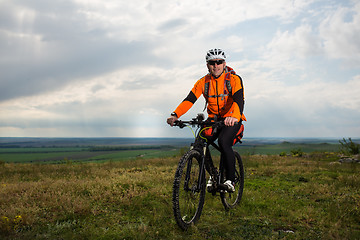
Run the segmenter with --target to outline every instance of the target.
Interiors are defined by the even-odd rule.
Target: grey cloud
[[[1,92],[0,101],[26,95],[30,95],[59,88],[71,82],[76,79],[82,79],[88,77],[94,76],[111,71],[117,68],[123,68],[131,65],[145,63],[144,58],[149,47],[144,43],[121,43],[103,40],[101,43],[95,43],[87,42],[84,37],[84,43],[79,42],[68,47],[64,56],[59,56],[53,55],[48,58],[41,60],[32,59],[32,56],[22,57],[19,55],[15,57],[15,61],[0,63],[1,80],[0,85]],[[148,54],[147,59],[155,59],[155,57]]]
[[[128,80],[124,79],[124,80],[119,88],[119,89],[124,90],[130,90],[149,89],[156,89],[157,87],[158,86],[165,83],[165,80],[157,76],[151,76],[147,77],[140,77],[135,79],[137,80]]]
[[[291,101],[291,99],[287,101],[279,101],[275,96],[273,100],[265,99],[257,99],[256,101],[248,100],[245,105],[245,114],[249,120],[244,123],[246,136],[259,137],[326,137],[359,136],[360,132],[355,129],[359,129],[357,121],[353,121],[360,118],[360,112],[328,105],[316,110],[316,114],[312,114],[314,111],[313,106],[307,106],[306,108]],[[338,116],[346,116],[347,120],[345,121]],[[270,120],[272,119],[276,119],[276,121]]]
[[[93,93],[97,93],[96,92],[105,88],[105,86],[100,84],[98,84],[96,85],[91,88],[91,92]]]
[[[187,20],[180,18],[176,19],[173,19],[166,22],[159,26],[158,30],[161,32],[164,32],[172,30],[176,30],[180,27],[187,24]]]
[[[35,106],[37,111],[45,112],[49,114],[49,117],[43,117],[39,118],[35,116],[32,118],[0,119],[0,127],[30,128],[53,127],[51,128],[65,127],[74,128],[84,126],[88,126],[93,128],[102,127],[106,127],[133,126],[133,121],[130,116],[124,115],[112,102],[97,99],[87,102],[73,101],[50,105]]]
[[[88,118],[85,116],[82,118],[77,116],[76,118],[57,119],[51,118],[53,119],[20,119],[9,122],[4,121],[0,123],[0,127],[28,128],[58,128],[65,127],[75,129],[82,126],[87,126],[95,129],[99,127],[108,127],[106,128],[115,127],[128,127],[133,125],[131,119],[117,118],[110,118],[100,117]]]
[[[29,8],[36,10],[35,20],[31,24],[27,23],[15,30],[10,30],[15,24],[14,16],[16,8],[12,6],[13,15],[5,15],[5,20],[9,23],[0,25],[0,49],[2,53],[0,57],[0,101],[25,96],[34,95],[46,91],[51,91],[62,87],[76,80],[97,76],[118,69],[136,65],[152,65],[157,61],[166,63],[152,54],[152,42],[136,41],[131,42],[109,39],[104,29],[87,29],[85,17],[75,13],[71,4],[67,3],[60,5],[56,2],[41,1],[35,6],[25,1]],[[15,37],[17,33],[25,34],[25,38],[35,38],[35,43],[21,37]],[[42,46],[36,46],[39,42]],[[9,31],[15,34],[8,34]],[[151,63],[147,59],[152,59]]]

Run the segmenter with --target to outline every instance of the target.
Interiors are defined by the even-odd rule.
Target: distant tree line
[[[145,145],[143,146],[94,146],[89,148],[88,151],[115,151],[134,150],[138,150],[155,149],[164,149],[175,148],[175,147],[168,145],[150,146]]]

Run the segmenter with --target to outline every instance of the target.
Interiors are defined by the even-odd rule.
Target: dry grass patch
[[[0,170],[0,239],[240,239],[360,239],[360,182],[359,165],[334,163],[332,154],[315,154],[306,157],[248,156],[243,157],[246,172],[244,194],[240,206],[229,212],[225,212],[218,196],[207,194],[203,213],[198,224],[186,232],[180,230],[173,219],[172,206],[172,182],[179,158],[100,163],[47,165],[25,164],[2,164]]]

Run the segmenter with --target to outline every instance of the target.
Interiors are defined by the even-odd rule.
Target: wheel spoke
[[[240,155],[236,152],[234,152],[235,154],[235,182],[234,180],[235,186],[235,192],[231,193],[224,192],[220,194],[222,202],[226,210],[234,207],[240,202],[242,195],[244,183],[244,172],[242,162]],[[223,176],[225,176],[225,172],[223,172]]]
[[[199,184],[198,183],[200,171],[200,153],[196,151],[189,151],[181,160],[175,176],[173,191],[173,201],[174,215],[176,220],[178,224],[181,228],[185,229],[193,223],[197,221],[200,216],[202,209],[204,201],[205,191],[205,184],[202,184],[200,189],[198,188]],[[205,183],[205,179],[201,181]]]

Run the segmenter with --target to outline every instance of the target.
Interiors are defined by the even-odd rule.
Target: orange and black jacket
[[[193,105],[202,93],[207,100],[207,112],[209,118],[214,118],[216,115],[218,118],[235,117],[239,122],[240,120],[247,121],[243,114],[244,104],[244,90],[242,80],[240,76],[236,75],[234,71],[230,67],[226,67],[222,75],[216,78],[210,74],[210,73],[198,80],[186,98],[179,105],[174,112],[179,117],[186,113]],[[225,78],[227,79],[231,86],[231,94],[226,84]],[[208,83],[208,87],[205,91],[205,83]]]

